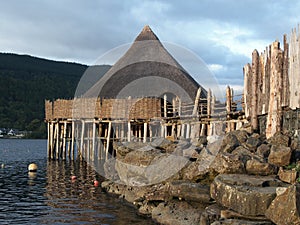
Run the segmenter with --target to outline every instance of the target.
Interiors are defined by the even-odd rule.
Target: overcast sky
[[[0,10],[0,52],[6,52],[31,55],[51,59],[75,62],[91,65],[102,55],[112,49],[124,44],[131,43],[146,24],[149,24],[161,41],[170,42],[189,49],[202,58],[216,76],[218,81],[222,86],[227,85],[241,89],[243,82],[242,68],[250,59],[252,51],[256,48],[260,53],[272,42],[277,39],[281,42],[283,33],[289,34],[292,28],[296,27],[300,20],[300,1],[294,0],[284,0],[278,1],[272,0],[220,0],[150,1],[136,0],[132,1],[96,0],[83,1],[69,0],[11,0],[1,1]]]

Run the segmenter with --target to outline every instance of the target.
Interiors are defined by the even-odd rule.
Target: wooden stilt
[[[66,160],[66,145],[67,129],[67,123],[68,122],[64,121],[63,126],[63,135],[62,133],[63,139],[62,154],[63,161],[64,160]]]
[[[74,156],[75,156],[74,152],[74,148],[75,142],[74,144],[75,140],[75,123],[76,122],[72,121],[72,125],[71,130],[72,128],[71,135],[71,157],[74,161]]]
[[[131,124],[129,120],[127,126],[128,127],[127,136],[127,141],[130,142],[131,140]]]
[[[96,141],[96,122],[95,119],[93,123],[92,138],[92,155],[91,160],[94,161],[95,152],[96,148],[95,149]]]
[[[177,137],[180,137],[181,135],[181,125],[179,122],[177,125]]]
[[[140,143],[142,140],[142,129],[141,125],[139,125],[137,126],[138,130],[138,139]]]
[[[188,122],[186,125],[186,139],[190,138],[190,125]]]
[[[161,123],[161,137],[164,138],[165,133],[164,128],[165,130],[165,127],[163,123]]]
[[[83,159],[84,155],[84,148],[83,150],[84,144],[84,136],[85,126],[85,122],[86,121],[82,120],[82,125],[81,134],[80,149],[80,156],[81,160]]]
[[[111,129],[111,125],[112,125],[111,121],[109,121],[108,126],[107,138],[106,153],[106,161],[108,159],[109,145],[110,141]]]
[[[181,136],[184,137],[186,136],[184,136],[185,134],[185,126],[184,122],[181,126]]]
[[[147,124],[148,123],[144,122],[144,128],[143,135],[144,133],[143,142],[146,143],[147,139]]]
[[[201,92],[201,87],[199,87],[197,91],[197,92],[194,105],[193,111],[192,115],[195,116],[199,115],[198,114],[198,109],[199,103]]]
[[[56,125],[56,132],[57,130],[56,135],[56,158],[58,161],[59,157],[59,153],[60,141],[59,122],[57,122]]]
[[[167,116],[167,96],[168,95],[164,94],[164,118],[168,117]]]
[[[67,124],[67,145],[68,153],[67,153],[70,160],[71,156],[71,131],[70,126],[72,126],[72,124]]]
[[[51,136],[50,132],[51,134],[50,129],[50,123],[48,120],[47,125],[47,157],[50,158],[51,152],[50,139],[50,134]]]

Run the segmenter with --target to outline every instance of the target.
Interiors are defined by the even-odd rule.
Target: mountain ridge
[[[32,131],[30,137],[33,138],[46,138],[46,130],[44,120],[44,99],[51,99],[64,98],[68,99],[73,98],[78,84],[82,76],[88,68],[94,68],[94,72],[91,76],[90,85],[105,73],[111,67],[107,65],[94,66],[90,67],[81,63],[57,61],[28,55],[21,55],[13,53],[0,53],[0,127],[13,128],[20,130],[25,130]]]

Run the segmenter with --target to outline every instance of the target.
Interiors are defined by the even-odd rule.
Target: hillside
[[[46,137],[46,130],[44,122],[44,99],[73,98],[78,83],[88,66],[75,63],[61,62],[38,58],[26,55],[18,55],[14,54],[0,53],[0,127],[11,128],[15,128],[21,130],[33,131],[30,137],[39,138]],[[96,71],[101,74],[95,74],[91,79],[90,85],[111,67],[104,64],[104,66],[98,66]]]

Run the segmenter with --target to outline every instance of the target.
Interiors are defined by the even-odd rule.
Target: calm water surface
[[[153,225],[154,223],[150,219],[138,216],[135,209],[128,205],[120,199],[108,195],[102,191],[100,187],[93,187],[93,179],[101,179],[92,169],[81,162],[48,161],[46,156],[47,152],[46,147],[46,140],[22,140],[0,139],[0,164],[5,164],[4,168],[0,168],[0,224],[97,224],[114,225],[137,224]],[[35,173],[28,173],[27,168],[31,162],[37,163],[39,170]],[[73,175],[77,175],[77,180],[73,181],[69,178]]]

